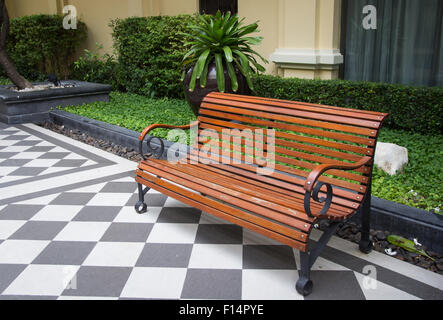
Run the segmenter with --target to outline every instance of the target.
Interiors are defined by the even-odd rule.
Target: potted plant
[[[215,16],[205,15],[199,15],[197,22],[189,25],[190,32],[185,34],[191,40],[185,44],[190,45],[190,49],[183,59],[183,84],[186,98],[196,116],[202,100],[209,92],[216,91],[243,94],[248,94],[253,88],[251,77],[253,73],[264,72],[265,68],[258,62],[255,56],[259,57],[264,63],[269,63],[262,56],[252,49],[251,45],[258,45],[264,39],[259,36],[250,36],[250,34],[258,31],[257,22],[243,26],[243,19],[239,20],[238,15],[233,15],[229,12],[222,14],[219,10]]]

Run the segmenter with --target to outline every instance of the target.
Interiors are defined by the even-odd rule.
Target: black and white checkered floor
[[[132,207],[137,200],[136,185],[132,177],[136,164],[33,125],[5,126],[0,124],[0,299],[139,299],[303,299],[294,288],[298,276],[299,254],[290,248],[196,210],[152,190],[147,194],[148,214],[137,215]],[[305,299],[443,299],[443,277],[376,252],[366,255],[360,253],[355,244],[333,237],[325,251],[313,267],[314,293]],[[319,239],[321,232],[313,232],[313,240]]]

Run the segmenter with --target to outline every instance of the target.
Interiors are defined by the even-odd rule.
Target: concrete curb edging
[[[419,242],[426,246],[427,249],[443,255],[443,216],[438,215],[427,211],[382,199],[373,196],[371,200],[371,228],[378,230],[389,230],[391,233],[396,234],[409,238],[417,238]],[[139,146],[138,137],[140,133],[125,128],[80,116],[61,110],[53,110],[49,112],[50,120],[56,124],[65,126],[66,128],[79,130],[95,138],[111,141],[122,146],[138,150]],[[164,157],[167,151],[173,143],[169,141],[163,140],[165,146]],[[356,222],[360,221],[359,212],[349,220]],[[155,146],[159,145],[154,139],[151,143]]]

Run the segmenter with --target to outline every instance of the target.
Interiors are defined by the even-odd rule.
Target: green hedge
[[[84,56],[79,57],[79,59],[73,63],[70,78],[72,79],[90,82],[108,84],[112,85],[114,90],[120,89],[117,78],[118,64],[116,61],[114,56],[106,53],[102,56],[89,50],[85,49]],[[102,48],[102,46],[98,46],[98,50]]]
[[[442,132],[443,102],[443,88],[433,87],[419,87],[391,84],[337,80],[308,80],[292,78],[284,78],[266,75],[254,76],[255,95],[259,96],[337,106],[390,113],[385,125],[392,128],[402,129],[427,134],[438,134]]]
[[[76,51],[79,45],[87,36],[85,24],[78,20],[77,29],[71,29],[67,30],[63,28],[63,17],[58,15],[32,15],[11,19],[10,25],[10,33],[7,50],[11,58],[14,62],[19,72],[25,77],[31,80],[44,79],[50,73],[56,73],[59,77],[64,78],[68,76],[70,70],[70,66],[74,60]]]
[[[180,33],[185,31],[187,24],[197,17],[189,15],[173,16],[135,17],[113,20],[110,25],[113,29],[114,46],[118,56],[118,83],[129,92],[141,94],[150,97],[159,97],[180,98],[184,96],[181,82],[181,60],[188,49],[184,44],[186,38]]]

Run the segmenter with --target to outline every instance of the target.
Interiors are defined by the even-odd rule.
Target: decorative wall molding
[[[309,69],[319,69],[330,70],[338,68],[339,65],[343,63],[343,56],[338,49],[296,49],[278,48],[270,55],[270,60],[277,64],[278,66],[284,68]]]

